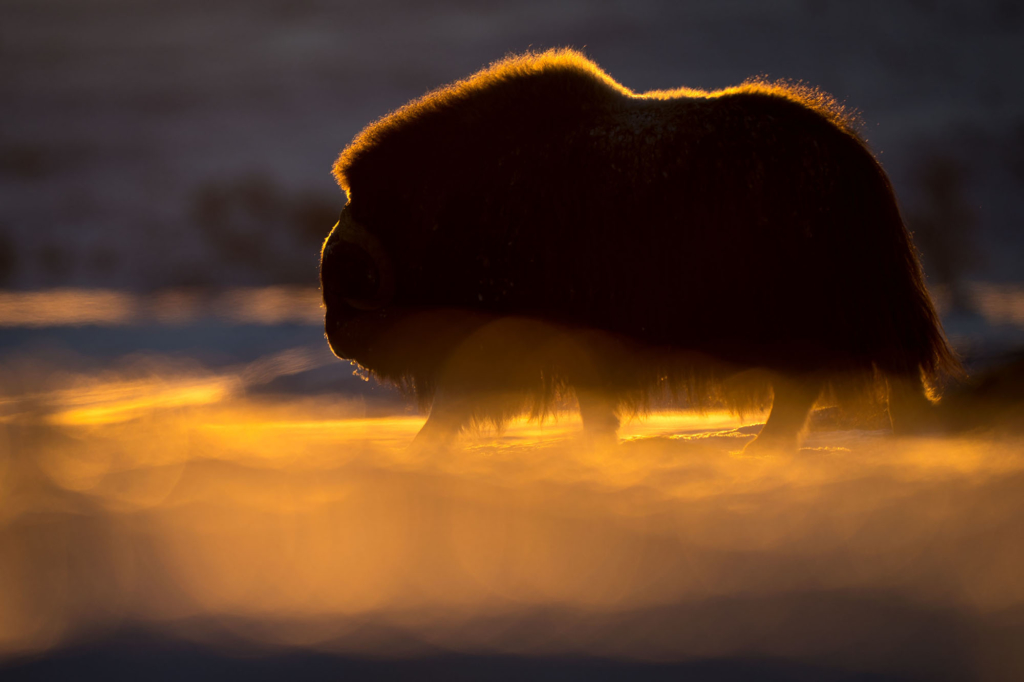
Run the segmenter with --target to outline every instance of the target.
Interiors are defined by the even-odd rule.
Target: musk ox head
[[[352,218],[350,209],[346,208],[324,243],[321,253],[321,282],[325,303],[331,308],[341,308],[346,306],[359,310],[374,310],[385,306],[394,294],[395,287],[393,266],[379,239]]]
[[[395,275],[392,262],[379,239],[352,218],[350,207],[346,207],[322,246],[320,272],[321,288],[326,309],[325,323],[328,339],[338,356],[345,356],[346,349],[335,347],[338,332],[345,324],[353,321],[362,312],[382,310],[392,300],[395,290]]]

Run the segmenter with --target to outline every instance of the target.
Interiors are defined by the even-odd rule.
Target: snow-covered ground
[[[319,656],[394,661],[396,657],[477,656],[481,676],[510,655],[550,673],[563,658],[626,666],[615,679],[636,679],[653,663],[681,666],[709,660],[731,668],[744,660],[756,677],[782,666],[821,679],[1017,679],[1024,672],[1021,565],[1024,560],[1024,443],[1019,428],[897,440],[884,431],[814,431],[798,453],[753,457],[741,451],[759,425],[725,414],[664,413],[624,425],[618,445],[597,446],[581,438],[579,420],[567,415],[543,425],[516,422],[503,433],[468,434],[449,450],[425,455],[407,447],[424,418],[415,414],[371,413],[364,398],[263,394],[245,389],[302,367],[311,359],[295,352],[215,372],[179,360],[136,364],[118,371],[39,377],[22,364],[22,379],[37,389],[4,402],[0,436],[0,656],[11,679],[59,678],[64,647],[102,647],[85,668],[102,677],[124,669],[119,661],[130,657],[141,675],[153,674],[166,651],[184,647],[165,670],[197,669],[203,678],[242,666],[237,656]],[[146,648],[122,638],[126,632],[145,633]]]
[[[623,679],[714,662],[729,680],[741,663],[760,676],[777,666],[824,680],[846,675],[1012,680],[1024,671],[1016,644],[1024,634],[1019,566],[1024,557],[1024,446],[1019,386],[983,405],[985,427],[942,436],[897,439],[877,425],[844,431],[817,419],[798,453],[755,457],[742,453],[764,416],[662,412],[624,423],[617,445],[597,445],[581,437],[578,417],[564,413],[542,424],[516,422],[503,432],[466,433],[452,449],[425,455],[407,447],[425,419],[400,393],[354,376],[352,367],[332,357],[321,334],[315,290],[275,287],[214,294],[184,290],[142,295],[92,289],[0,296],[0,670],[14,679],[61,678],[81,663],[106,676],[130,653],[141,675],[151,674],[157,657],[177,650],[171,669],[232,670],[238,653],[292,657],[293,665],[409,656],[419,662],[446,651],[452,671],[472,659],[490,670],[508,659],[555,671],[549,658],[615,662]],[[1021,346],[1021,294],[987,288],[986,314],[954,319],[960,345],[973,341],[980,370]]]

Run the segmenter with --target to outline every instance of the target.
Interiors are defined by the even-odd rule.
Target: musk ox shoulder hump
[[[558,115],[559,105],[575,109],[609,102],[616,97],[633,96],[630,91],[615,81],[581,53],[566,48],[506,57],[467,78],[436,89],[369,124],[343,151],[332,169],[340,187],[351,194],[353,185],[371,172],[375,180],[387,165],[409,159],[427,141],[437,144],[451,145],[466,137],[467,130],[529,110],[531,106],[542,108],[548,120]]]
[[[391,191],[410,183],[421,183],[431,170],[426,165],[466,148],[477,159],[493,138],[513,136],[527,140],[531,134],[552,135],[581,124],[588,114],[647,101],[685,100],[725,100],[750,109],[752,113],[803,109],[805,114],[812,112],[841,130],[857,138],[858,118],[825,92],[799,83],[752,78],[736,86],[713,91],[684,88],[637,93],[617,82],[586,56],[570,48],[509,56],[466,78],[430,92],[366,126],[342,152],[332,168],[338,184],[350,195],[365,187],[378,190],[386,185]]]

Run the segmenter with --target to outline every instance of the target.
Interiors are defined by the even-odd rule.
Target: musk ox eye
[[[362,310],[374,310],[388,304],[394,294],[395,282],[390,258],[381,242],[363,226],[352,219],[350,210],[347,206],[323,248],[320,268],[321,284],[324,302],[329,309],[335,306],[345,306]]]
[[[372,258],[363,248],[351,243],[339,242],[330,246],[330,257],[324,259],[324,280],[331,283],[329,287],[337,298],[364,300],[374,298],[378,292],[380,280],[380,273]]]

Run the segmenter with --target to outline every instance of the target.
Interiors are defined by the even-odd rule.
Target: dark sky
[[[154,288],[186,284],[256,284],[279,281],[314,283],[317,245],[344,200],[327,173],[334,156],[363,125],[425,91],[468,74],[510,52],[559,46],[581,47],[618,81],[635,90],[683,86],[717,88],[757,75],[798,80],[822,87],[864,114],[866,136],[892,175],[908,215],[929,211],[928,168],[939,162],[955,168],[957,198],[969,211],[968,241],[982,255],[958,266],[970,280],[1016,281],[1024,258],[1022,187],[1024,180],[1024,95],[1019,68],[1024,61],[1024,17],[1016,2],[865,2],[722,0],[702,2],[527,0],[516,2],[330,2],[325,0],[184,2],[5,0],[0,5],[0,101],[4,101],[0,152],[0,285],[24,289],[60,285]]]

